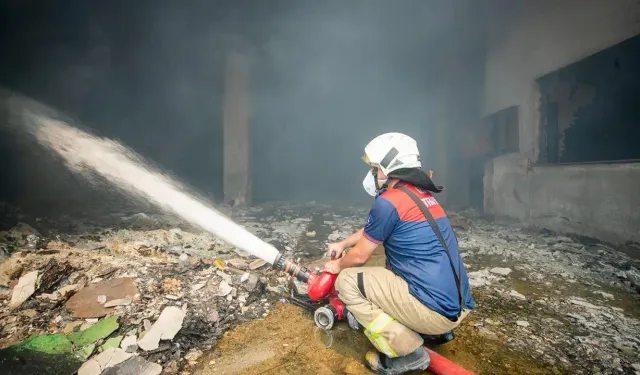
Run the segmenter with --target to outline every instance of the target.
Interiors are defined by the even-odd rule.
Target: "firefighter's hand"
[[[341,270],[341,260],[337,259],[336,260],[332,260],[324,264],[324,271],[327,272],[334,274],[339,274]]]
[[[327,255],[332,259],[337,259],[341,257],[345,249],[344,245],[341,245],[343,244],[339,242],[337,243],[332,243],[328,245],[328,251]]]

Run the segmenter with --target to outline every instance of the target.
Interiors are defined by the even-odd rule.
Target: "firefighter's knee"
[[[356,286],[356,274],[353,268],[348,268],[343,270],[338,274],[338,278],[336,278],[336,290],[340,293],[347,293]]]
[[[340,272],[336,280],[335,285],[336,290],[340,299],[346,304],[347,304],[355,298],[360,297],[357,284],[357,269],[353,268],[348,268]]]

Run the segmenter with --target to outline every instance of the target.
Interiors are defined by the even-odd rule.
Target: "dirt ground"
[[[226,334],[221,341],[216,352],[203,359],[203,365],[194,373],[199,374],[292,374],[306,373],[311,374],[335,374],[339,373],[356,374],[369,374],[361,363],[360,358],[370,346],[365,337],[359,337],[356,332],[350,332],[348,326],[342,325],[331,332],[335,344],[328,348],[324,345],[327,341],[326,333],[316,327],[310,314],[293,305],[279,304],[273,313],[264,320],[252,322]]]
[[[362,364],[364,354],[373,348],[363,335],[350,329],[346,324],[340,324],[329,332],[324,332],[315,326],[311,314],[295,306],[283,303],[279,305],[266,320],[252,322],[226,334],[220,342],[216,351],[205,357],[200,365],[194,373],[202,375],[215,374],[229,375],[234,374],[250,375],[267,374],[348,374],[352,375],[371,374]],[[435,350],[476,374],[560,374],[567,373],[565,369],[543,366],[525,353],[514,352],[503,346],[501,342],[477,337],[469,323],[475,318],[471,317],[456,333],[456,340]]]

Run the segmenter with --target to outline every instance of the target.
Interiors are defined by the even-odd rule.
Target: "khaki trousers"
[[[437,335],[445,333],[458,326],[470,311],[464,310],[460,318],[454,322],[431,310],[410,294],[406,281],[389,270],[381,267],[356,267],[342,270],[338,276],[335,285],[339,297],[360,324],[365,327],[365,334],[376,348],[380,352],[390,357],[404,356],[413,352],[423,344],[423,339],[418,333],[429,335]]]

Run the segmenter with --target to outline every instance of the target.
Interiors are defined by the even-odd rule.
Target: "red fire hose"
[[[437,375],[472,375],[474,374],[466,370],[455,363],[451,361],[437,353],[427,348],[426,349],[430,358],[430,365],[427,369]]]

